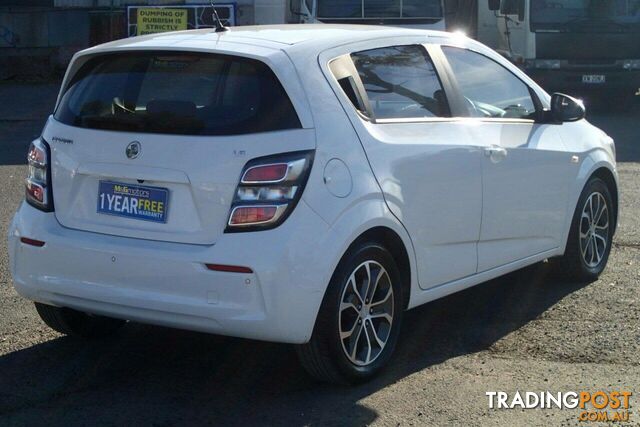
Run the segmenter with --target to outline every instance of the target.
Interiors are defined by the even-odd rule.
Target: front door
[[[555,126],[535,123],[536,107],[528,86],[506,68],[489,58],[470,50],[451,47],[442,47],[444,53],[468,106],[469,114],[469,130],[484,152],[482,163],[483,199],[482,221],[478,253],[478,273],[557,248],[561,245],[562,233],[567,213],[569,175],[571,155],[566,152]]]

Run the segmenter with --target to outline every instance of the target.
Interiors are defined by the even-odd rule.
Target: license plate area
[[[606,83],[606,76],[604,75],[583,75],[582,78],[582,82],[585,84],[602,84]]]
[[[97,212],[100,214],[105,214],[161,223],[166,223],[167,218],[169,191],[167,188],[143,186],[109,181],[100,181],[99,185],[97,203]]]

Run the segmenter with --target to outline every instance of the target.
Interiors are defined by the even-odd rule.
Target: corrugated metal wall
[[[89,35],[89,25],[88,12],[80,10],[64,11],[49,10],[45,11],[4,14],[0,14],[0,27],[8,29],[14,36],[10,44],[5,39],[0,39],[0,48],[8,47],[19,48],[33,48],[67,46],[86,46]]]
[[[93,8],[98,8],[121,7],[131,5],[149,5],[180,4],[184,4],[185,0],[129,0],[54,0],[54,7],[70,7]],[[197,3],[207,3],[207,0],[201,0]]]
[[[31,1],[39,2],[41,3],[46,2],[53,3],[54,7],[69,8],[112,8],[140,5],[166,5],[189,4],[208,4],[209,0],[28,0],[19,3],[23,6],[28,6]],[[235,3],[239,6],[253,5],[254,0],[216,0],[216,3]],[[9,1],[9,0],[0,0],[0,4],[4,1]],[[16,0],[11,0],[12,2],[16,3]]]
[[[0,0],[0,7],[49,7],[53,6],[54,0]]]

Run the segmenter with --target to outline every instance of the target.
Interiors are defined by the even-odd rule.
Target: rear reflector
[[[43,247],[45,244],[45,242],[37,240],[24,237],[21,237],[20,240],[22,243],[33,246],[39,247]]]
[[[228,272],[239,273],[245,273],[250,274],[254,272],[251,268],[240,266],[225,265],[217,264],[205,264],[208,269],[214,271]]]

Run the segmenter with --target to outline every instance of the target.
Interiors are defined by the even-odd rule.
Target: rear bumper
[[[640,70],[622,70],[582,69],[539,69],[527,68],[524,71],[541,86],[548,91],[560,91],[584,93],[591,92],[605,92],[610,91],[634,93],[640,88]],[[597,84],[591,84],[583,83],[583,75],[605,75],[605,83]]]
[[[53,213],[45,213],[23,203],[16,214],[9,230],[10,265],[15,287],[19,294],[31,300],[53,305],[68,307],[91,313],[147,323],[240,337],[290,343],[308,342],[332,267],[327,264],[330,257],[318,256],[318,250],[313,245],[331,237],[326,224],[302,201],[292,216],[279,228],[263,232],[224,234],[214,246],[189,245],[134,239],[66,229],[58,223]],[[252,274],[219,272],[207,270],[205,263],[247,266],[253,270]],[[46,242],[42,248],[22,243],[19,237],[28,237]]]

